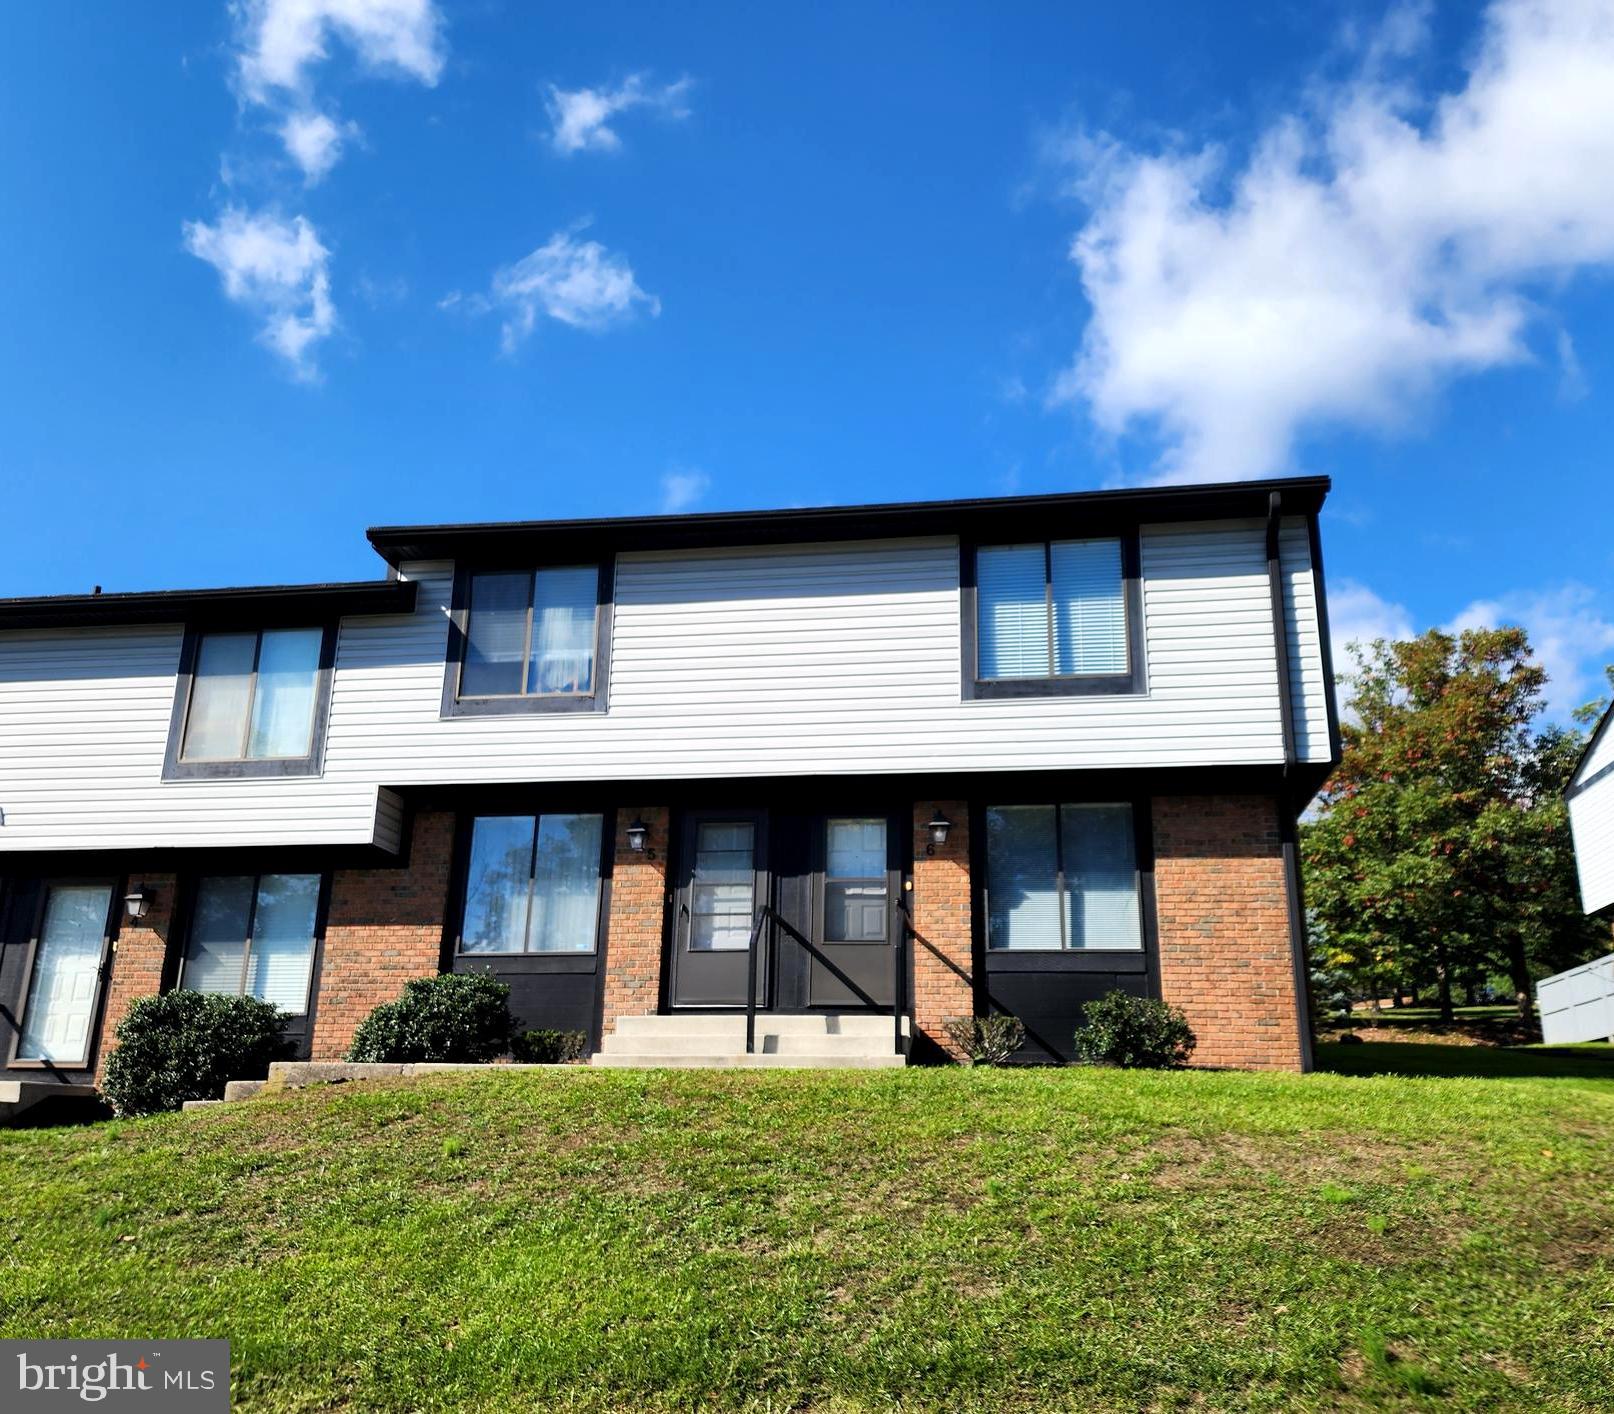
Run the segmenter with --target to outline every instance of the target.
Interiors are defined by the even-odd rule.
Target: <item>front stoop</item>
[[[756,1019],[754,1053],[745,1050],[746,1017],[737,1014],[688,1012],[666,1015],[618,1017],[616,1028],[590,1062],[601,1068],[812,1068],[880,1069],[905,1067],[906,1056],[896,1051],[892,1017],[857,1013],[830,1013],[799,1015],[759,1014]],[[904,1018],[904,1037],[909,1032]]]

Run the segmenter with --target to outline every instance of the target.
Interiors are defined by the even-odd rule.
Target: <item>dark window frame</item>
[[[183,640],[162,773],[163,781],[317,776],[323,773],[338,625],[329,621],[322,623],[293,622],[187,623]],[[253,633],[257,635],[244,732],[249,731],[264,632],[288,628],[318,630],[323,634],[315,680],[309,752],[297,757],[190,761],[183,759],[183,746],[194,693],[195,669],[202,639],[209,634]]]
[[[999,534],[987,539],[966,538],[960,541],[961,696],[965,700],[1112,695],[1142,695],[1147,690],[1142,605],[1141,557],[1138,528],[1105,525],[1052,535],[1045,527],[1030,531],[1021,539]],[[1128,667],[1124,673],[1051,675],[1039,677],[988,679],[979,675],[979,632],[977,616],[977,556],[980,549],[1019,543],[1040,543],[1044,546],[1045,591],[1050,619],[1050,653],[1053,647],[1051,544],[1060,540],[1115,539],[1120,543]]]
[[[536,972],[595,972],[605,952],[610,901],[616,813],[613,807],[590,803],[570,803],[540,808],[496,807],[468,809],[460,812],[456,828],[454,910],[449,923],[442,970],[451,972],[461,960],[470,965],[485,962],[499,969]],[[534,819],[534,850],[542,817],[553,815],[598,815],[601,819],[601,849],[596,924],[590,950],[543,951],[524,948],[520,951],[465,950],[463,946],[464,919],[471,881],[470,872],[476,819],[487,817],[530,817]],[[535,879],[533,860],[529,855],[528,927]]]
[[[1154,893],[1154,862],[1150,799],[1124,793],[1091,795],[1063,792],[1059,795],[982,800],[971,804],[972,892],[980,949],[988,970],[1019,971],[1067,970],[1072,971],[1154,972],[1158,941]],[[990,879],[986,814],[989,809],[1026,806],[1053,808],[1056,834],[1056,883],[1059,899],[1062,938],[1069,935],[1065,922],[1065,867],[1060,806],[1128,805],[1132,812],[1135,875],[1139,906],[1140,946],[1133,948],[992,948],[990,941]]]
[[[300,866],[261,859],[244,861],[241,869],[210,869],[186,873],[177,881],[177,906],[173,915],[171,959],[167,964],[164,990],[185,990],[184,973],[197,914],[197,904],[204,879],[247,876],[253,878],[253,895],[242,961],[242,989],[233,995],[244,995],[244,982],[251,951],[251,928],[256,919],[258,882],[266,874],[314,874],[319,880],[307,990],[302,1010],[286,1013],[293,1020],[287,1031],[290,1039],[299,1040],[310,1029],[317,1004],[333,878],[333,870]]]
[[[440,718],[517,715],[532,713],[605,713],[608,701],[615,572],[614,554],[548,563],[456,563],[452,590]],[[471,579],[475,574],[524,573],[530,578],[540,569],[578,567],[597,562],[594,672],[591,692],[555,694],[529,693],[462,697],[459,692],[468,645]],[[528,587],[528,660],[530,656],[532,588]]]
[[[16,1018],[6,1063],[7,1070],[86,1071],[95,1067],[105,1004],[109,966],[118,934],[122,904],[123,880],[118,876],[97,874],[52,876],[40,879],[18,996]],[[104,924],[97,972],[96,991],[84,1061],[76,1062],[18,1057],[27,1022],[31,987],[51,890],[57,887],[76,885],[106,886],[110,894],[108,913]]]

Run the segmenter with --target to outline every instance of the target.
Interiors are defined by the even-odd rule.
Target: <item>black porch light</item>
[[[124,896],[124,905],[127,916],[132,920],[143,919],[148,913],[154,898],[154,891],[143,884],[137,884]]]
[[[933,855],[936,848],[945,845],[947,841],[951,823],[938,809],[927,823],[929,843],[927,847],[927,854]]]
[[[630,850],[636,853],[645,853],[648,839],[648,827],[641,818],[637,817],[626,827],[626,837]]]

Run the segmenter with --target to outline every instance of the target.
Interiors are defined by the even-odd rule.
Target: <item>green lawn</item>
[[[910,1409],[1607,1408],[1614,1381],[1614,1082],[1587,1078],[1485,1080],[1117,1073],[1074,1069],[1027,1072],[729,1073],[525,1072],[312,1090],[179,1117],[0,1135],[7,1240],[0,1247],[0,1335],[229,1336],[235,1343],[238,1409]]]

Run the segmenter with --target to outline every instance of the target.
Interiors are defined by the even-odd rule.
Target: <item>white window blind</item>
[[[1114,674],[1127,672],[1128,655],[1120,541],[1112,539],[1056,541],[1049,546],[1054,620],[1054,672],[1059,675]]]
[[[978,676],[984,679],[1047,677],[1050,671],[1049,629],[1045,545],[1037,544],[982,547],[977,551],[976,574]]]
[[[217,994],[254,996],[296,1016],[306,1013],[314,949],[320,878],[319,874],[266,874],[259,876],[216,876],[200,880],[180,984],[187,989]]]
[[[1058,949],[1062,947],[1055,809],[1053,805],[991,807],[986,811],[988,946],[995,949]]]
[[[1143,947],[1131,807],[1124,804],[1062,805],[1061,818],[1067,895],[1068,947],[1077,948],[1137,950]]]

